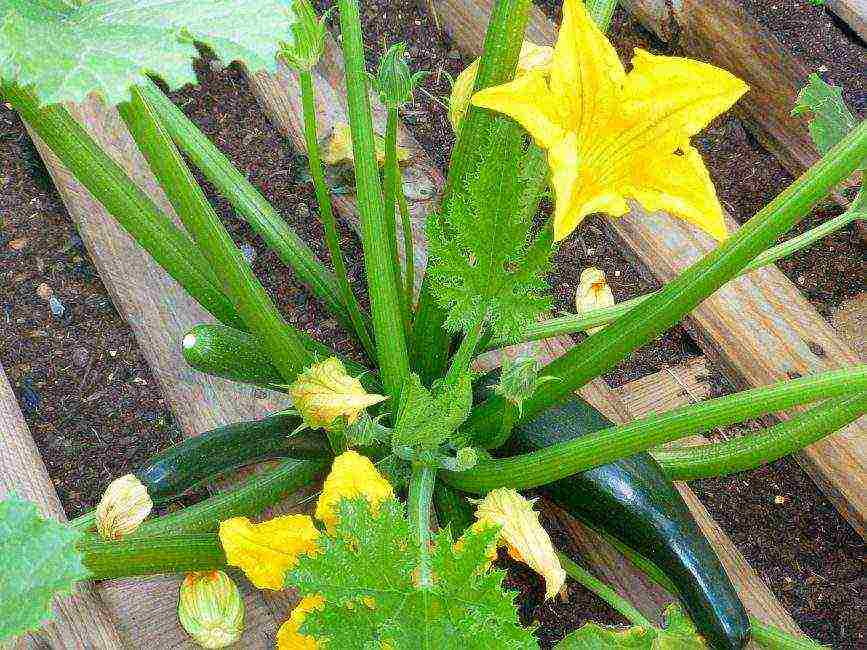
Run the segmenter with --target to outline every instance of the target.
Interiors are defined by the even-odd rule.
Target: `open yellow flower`
[[[588,14],[581,0],[564,0],[564,18],[555,47],[549,78],[539,71],[526,74],[506,84],[483,90],[473,96],[473,104],[508,115],[520,123],[547,153],[556,200],[554,220],[555,239],[562,240],[576,228],[586,216],[597,211],[620,217],[629,211],[626,199],[635,199],[649,210],[667,210],[721,240],[727,236],[722,210],[708,172],[698,151],[690,145],[689,138],[734,104],[749,88],[730,73],[705,63],[677,57],[658,56],[636,48],[632,71],[627,74],[611,44]]]
[[[316,609],[322,610],[326,601],[320,594],[304,596],[292,611],[288,619],[280,626],[277,636],[277,650],[316,650],[323,646],[314,637],[300,634],[299,630],[303,624],[307,614]]]
[[[324,523],[328,532],[332,534],[339,517],[336,508],[341,499],[363,497],[371,504],[371,511],[375,514],[381,502],[394,497],[392,485],[383,477],[370,460],[354,451],[349,450],[336,457],[331,470],[324,483],[315,511],[315,517]]]

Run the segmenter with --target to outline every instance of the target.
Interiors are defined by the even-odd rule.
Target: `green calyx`
[[[287,9],[291,23],[290,29],[291,41],[280,43],[280,53],[289,65],[300,71],[310,71],[317,65],[323,54],[325,45],[327,12],[320,19],[309,0],[294,0]]]
[[[382,58],[377,76],[372,79],[372,84],[376,89],[383,104],[389,108],[398,108],[413,100],[413,92],[420,82],[428,73],[423,71],[412,73],[407,63],[405,43],[398,43],[391,46]]]

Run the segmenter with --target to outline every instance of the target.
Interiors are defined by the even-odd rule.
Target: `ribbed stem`
[[[159,536],[184,533],[205,533],[217,530],[221,521],[234,517],[245,516],[254,516],[308,484],[327,467],[328,461],[302,461],[289,459],[284,461],[275,469],[252,477],[236,488],[215,495],[198,503],[171,514],[152,520],[146,520],[134,533],[133,538]]]
[[[686,481],[747,471],[779,459],[812,444],[856,420],[867,411],[867,393],[863,392],[830,400],[820,405],[769,428],[764,432],[713,444],[655,451],[652,454],[672,480]]]
[[[142,86],[142,93],[157,112],[161,121],[177,145],[222,196],[226,198],[236,211],[297,276],[343,325],[349,332],[354,330],[343,303],[337,281],[294,230],[289,227],[272,206],[241,172],[237,170],[223,153],[212,143],[180,109],[153,84]]]
[[[410,480],[407,502],[408,516],[412,533],[419,550],[419,586],[425,588],[433,587],[433,580],[430,555],[430,522],[431,506],[436,475],[435,471],[428,466],[419,464],[414,467],[412,476]]]
[[[4,95],[20,115],[73,175],[105,208],[130,235],[202,306],[222,322],[235,327],[244,328],[244,324],[228,297],[224,294],[216,276],[202,253],[185,233],[179,229],[100,147],[61,104],[41,108],[33,94],[16,86],[4,86]]]
[[[343,300],[356,333],[370,359],[375,359],[375,350],[372,339],[358,302],[352,290],[344,258],[341,249],[329,189],[326,183],[319,152],[315,98],[315,92],[310,71],[300,70],[299,76],[304,124],[304,132],[308,156],[309,167],[314,186],[326,240]]]
[[[287,383],[291,383],[302,370],[313,362],[313,357],[303,345],[299,331],[285,322],[262,285],[256,277],[202,191],[159,119],[156,110],[136,86],[132,90],[130,103],[120,106],[120,112],[135,140],[185,226],[214,269],[250,332],[262,343],[270,359]]]
[[[541,377],[552,377],[554,381],[545,381],[524,405],[522,422],[530,421],[540,413],[565,400],[589,381],[609,370],[635,350],[651,341],[680,320],[702,301],[735,276],[758,255],[772,246],[775,240],[801,220],[816,203],[859,166],[867,154],[867,120],[856,127],[844,139],[775,199],[733,234],[729,240],[694,264],[659,293],[648,299],[617,321],[615,325],[589,337],[543,369]],[[497,425],[503,405],[501,397],[495,396],[476,408],[464,427],[472,439],[485,439]]]
[[[605,601],[632,624],[643,627],[649,631],[656,627],[649,621],[630,603],[609,586],[572,561],[568,556],[561,552],[557,552],[561,565],[569,576]]]
[[[444,382],[447,385],[456,383],[468,370],[474,354],[484,331],[484,318],[477,322],[464,337],[458,349],[453,357]]]
[[[610,26],[611,21],[619,0],[586,0],[585,4],[590,15],[604,33]]]
[[[353,146],[357,197],[366,272],[372,312],[377,352],[377,360],[386,392],[394,404],[398,403],[403,382],[409,374],[407,345],[400,305],[399,289],[394,276],[378,168],[375,157],[374,136],[367,83],[361,25],[357,0],[339,0],[338,4],[346,75],[347,100]]]
[[[402,183],[398,186],[397,197],[401,220],[401,224],[404,247],[404,261],[405,265],[404,274],[404,289],[411,316],[412,315],[415,296],[414,289],[415,284],[414,245],[412,226],[412,221]]]
[[[482,493],[500,487],[526,489],[550,483],[589,468],[605,464],[680,438],[820,399],[864,391],[867,387],[867,364],[848,369],[830,372],[752,390],[649,416],[628,424],[607,429],[530,453],[503,459],[486,459],[470,470],[461,473],[443,472],[442,477],[448,483],[464,491]]]
[[[397,242],[396,209],[398,193],[402,193],[400,175],[397,156],[397,135],[398,113],[397,108],[389,107],[387,111],[386,131],[384,144],[385,152],[384,183],[384,217],[386,232],[393,268],[395,282],[401,289],[398,293],[404,325],[404,330],[407,337],[410,333],[410,316],[409,303],[404,286],[401,282],[401,273]],[[409,249],[405,254],[410,257],[413,249]]]
[[[168,573],[177,573],[218,569],[226,567],[226,558],[216,533],[201,534],[183,534],[160,537],[128,538],[117,541],[105,541],[89,534],[79,541],[78,548],[82,554],[84,564],[90,572],[90,579],[97,580]]]

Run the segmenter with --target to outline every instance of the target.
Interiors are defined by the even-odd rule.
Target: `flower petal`
[[[721,206],[708,171],[700,154],[694,147],[686,146],[681,155],[673,154],[662,159],[656,158],[652,164],[637,164],[632,171],[631,187],[625,190],[626,195],[635,199],[648,211],[664,210],[695,225],[719,241],[726,239],[728,235]]]
[[[629,211],[629,207],[621,194],[609,186],[604,186],[597,182],[593,170],[581,165],[576,135],[568,132],[561,141],[548,151],[548,161],[551,172],[551,184],[555,192],[554,237],[557,242],[568,236],[589,215],[595,212],[603,212],[615,217],[621,216]]]
[[[527,564],[545,579],[546,587],[546,597],[553,597],[561,590],[565,582],[565,572],[562,568],[549,536],[539,522],[537,512],[532,508],[533,502],[526,499],[513,489],[499,488],[490,492],[485,499],[476,502],[478,506],[475,515],[479,521],[500,526],[502,537],[507,544],[510,555],[515,559]]]
[[[314,610],[324,608],[325,600],[320,594],[304,596],[292,611],[289,617],[280,627],[277,634],[277,650],[315,650],[322,647],[314,637],[300,634],[299,630],[303,624],[307,614]]]
[[[522,125],[542,148],[549,148],[563,138],[565,126],[561,121],[561,111],[557,109],[562,105],[561,100],[549,91],[547,83],[542,72],[533,72],[505,84],[484,89],[473,96],[472,101],[474,105],[501,113],[512,118]]]
[[[315,517],[325,523],[328,530],[332,531],[338,520],[338,514],[335,507],[342,498],[364,497],[369,501],[374,512],[381,502],[394,496],[392,487],[373,465],[370,460],[354,451],[350,450],[335,458],[331,471],[325,481],[316,508]]]
[[[388,398],[381,395],[368,394],[359,380],[347,374],[343,365],[335,356],[306,368],[290,387],[290,394],[294,405],[298,410],[307,425],[314,428],[328,428],[340,417],[345,417],[348,424],[353,423],[366,408]]]
[[[593,139],[595,130],[605,123],[617,108],[617,95],[626,75],[624,68],[613,46],[588,13],[583,0],[566,0],[563,9],[563,22],[560,28],[555,48],[550,81],[551,92],[556,96],[565,98],[568,112],[562,117],[571,125],[569,129],[578,135],[578,144],[583,148]]]
[[[256,588],[278,590],[283,589],[285,572],[296,564],[299,554],[316,552],[318,547],[317,540],[320,534],[308,515],[285,515],[254,525],[247,517],[237,517],[221,522],[219,530],[220,541],[226,554],[228,564],[241,568]]]
[[[581,272],[579,285],[576,289],[576,310],[578,315],[582,315],[592,310],[615,305],[614,297],[603,272],[595,267],[588,267]],[[589,335],[602,330],[606,326],[598,326],[586,330]]]

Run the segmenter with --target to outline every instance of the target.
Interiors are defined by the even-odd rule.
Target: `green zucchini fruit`
[[[177,444],[156,455],[134,473],[145,485],[153,501],[159,503],[172,500],[222,474],[264,460],[288,457],[299,459],[324,459],[333,456],[327,436],[320,430],[308,430],[292,435],[302,422],[298,416],[290,414],[277,414],[259,421],[237,423],[208,431]]]
[[[198,324],[184,336],[182,347],[183,356],[191,367],[204,373],[287,393],[286,383],[264,349],[252,334],[219,324]],[[341,357],[342,362],[349,374],[359,377],[368,392],[379,392],[381,387],[376,376],[369,372],[364,366]],[[336,355],[330,349],[308,337],[302,340],[304,347],[318,358],[322,359]]]
[[[545,486],[542,491],[562,508],[591,527],[616,539],[660,568],[676,587],[677,594],[698,630],[716,650],[740,650],[749,642],[750,626],[747,614],[719,559],[672,482],[648,453],[643,453],[585,471]],[[511,443],[520,451],[529,451],[572,439],[613,425],[602,414],[582,400],[576,398],[546,412],[514,431]],[[481,389],[489,394],[494,378],[488,374]]]

